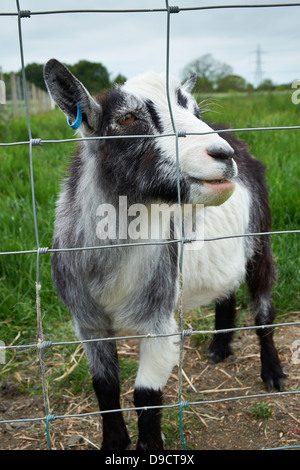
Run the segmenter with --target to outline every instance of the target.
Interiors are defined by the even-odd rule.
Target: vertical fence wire
[[[43,345],[44,341],[44,337],[42,321],[40,292],[41,288],[39,270],[40,272],[40,252],[39,237],[37,221],[35,190],[34,176],[33,159],[33,145],[35,142],[32,138],[31,126],[29,112],[28,98],[26,82],[25,67],[23,41],[21,21],[22,17],[19,0],[16,0],[16,4],[18,13],[18,26],[19,44],[21,63],[23,88],[24,92],[24,97],[26,112],[27,126],[29,138],[29,150],[30,170],[30,174],[32,197],[32,205],[34,226],[37,250],[36,271],[36,304],[37,324],[38,346],[39,359],[40,365],[43,396],[46,417],[50,415],[48,385],[46,378],[46,371],[44,357],[44,349]],[[48,439],[49,448],[51,448],[50,438]],[[47,419],[47,426],[48,424],[48,418]]]
[[[182,306],[183,284],[183,252],[184,248],[182,228],[182,208],[181,201],[179,159],[178,133],[176,127],[174,119],[170,96],[170,37],[171,9],[168,0],[165,0],[167,12],[167,26],[166,33],[167,31],[166,44],[166,92],[169,110],[173,131],[175,134],[176,156],[177,180],[177,185],[179,214],[179,223],[181,243],[179,247],[180,253],[179,267],[178,304],[177,310],[179,319],[179,326],[181,333],[183,330],[183,311]],[[179,356],[178,373],[178,399],[179,403],[182,403],[182,382],[184,339],[184,335],[181,335]],[[180,406],[180,428],[183,447],[186,448],[182,424],[182,406]]]
[[[18,31],[25,105],[29,141],[3,145],[29,145],[29,157],[32,205],[36,244],[36,250],[26,250],[19,252],[0,253],[4,255],[15,253],[31,253],[36,254],[36,306],[38,341],[36,345],[24,345],[19,348],[26,348],[33,347],[37,348],[39,357],[45,414],[45,418],[33,418],[1,421],[0,423],[23,421],[37,421],[42,420],[46,422],[46,431],[48,446],[51,450],[50,423],[54,419],[86,416],[102,414],[106,412],[84,413],[77,415],[56,416],[51,414],[44,356],[45,348],[55,345],[61,345],[83,343],[79,341],[52,343],[44,340],[41,309],[40,256],[55,250],[40,247],[37,219],[35,193],[33,154],[33,146],[41,144],[41,139],[32,139],[25,71],[23,42],[21,22],[23,17],[29,17],[33,14],[65,13],[76,12],[71,10],[52,12],[33,12],[21,10],[19,0],[16,1],[18,20]],[[183,400],[182,393],[183,352],[185,336],[196,334],[210,334],[247,329],[257,329],[257,327],[249,327],[212,331],[196,331],[184,330],[182,304],[183,282],[183,262],[184,244],[188,242],[181,233],[179,239],[170,243],[178,243],[180,251],[179,276],[179,306],[178,310],[180,331],[173,334],[180,336],[180,355],[178,371],[178,403],[171,405],[164,405],[163,408],[179,407],[180,431],[183,448],[186,449],[183,427],[183,409],[189,405],[195,404],[216,403],[256,397],[294,395],[300,393],[299,391],[280,392],[276,393],[252,395],[195,402],[189,403]],[[252,8],[267,6],[271,7],[288,6],[300,6],[300,3],[288,4],[244,5],[210,6],[182,8],[170,6],[168,0],[165,0],[166,9],[148,10],[121,10],[122,12],[140,11],[144,12],[157,11],[166,12],[167,17],[166,38],[166,92],[170,117],[174,134],[177,170],[178,204],[180,209],[179,213],[180,221],[182,221],[182,212],[180,188],[179,149],[179,138],[189,135],[188,130],[176,129],[170,95],[170,41],[171,15],[178,13],[182,10],[228,8]],[[272,326],[299,325],[300,322],[289,322],[283,324],[274,325]],[[271,232],[280,234],[287,233],[299,233],[300,230]],[[113,339],[136,338],[145,337],[144,335],[115,338]],[[222,132],[235,132],[246,129],[227,129]],[[290,126],[279,129],[299,129],[300,126]],[[82,247],[82,249],[99,249],[108,247]],[[98,12],[116,12],[120,10],[96,10]],[[241,234],[233,236],[254,236],[258,234]],[[75,10],[79,13],[90,12],[93,10]],[[127,408],[124,410],[136,410],[144,408]],[[233,237],[215,237],[214,240]],[[266,128],[257,128],[245,130],[261,130]],[[100,338],[92,341],[108,340]],[[67,139],[66,141],[83,139]],[[267,328],[268,324],[260,327]],[[47,141],[56,143],[60,141]],[[268,128],[271,130],[280,128]],[[203,240],[209,242],[209,239]],[[144,243],[135,243],[139,245]],[[117,410],[108,410],[112,412]]]

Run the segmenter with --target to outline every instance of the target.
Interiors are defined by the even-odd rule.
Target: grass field
[[[240,132],[238,136],[246,140],[253,154],[267,165],[267,177],[270,190],[270,200],[273,216],[273,230],[291,230],[300,228],[300,133],[296,130],[280,131]],[[0,221],[1,231],[0,252],[36,249],[31,195],[28,145],[8,147],[0,147]],[[18,344],[36,343],[36,308],[35,301],[36,256],[31,254],[0,256],[0,340],[10,345],[14,340]],[[285,92],[248,94],[242,94],[214,96],[209,105],[210,110],[203,116],[211,121],[220,122],[231,128],[296,125],[300,124],[300,105],[292,105],[290,93]],[[69,156],[75,147],[74,143],[46,144],[33,148],[35,189],[40,246],[51,246],[54,218],[54,209],[59,187],[67,165]],[[300,238],[298,234],[273,236],[273,247],[279,273],[278,283],[274,292],[274,301],[280,320],[286,320],[290,312],[299,311],[300,299],[299,262],[300,256]],[[52,285],[50,273],[50,255],[42,255],[40,261],[41,300],[45,338],[54,341],[73,340],[74,336],[69,314],[60,302]],[[73,132],[68,127],[64,116],[58,110],[30,118],[33,138],[50,139],[73,138]],[[12,121],[0,120],[0,142],[28,141],[26,119],[22,118]],[[0,374],[0,379],[14,374],[22,362],[24,369],[29,368],[34,360],[32,352],[16,357]],[[70,353],[69,347],[59,351],[59,358],[55,363],[53,377],[62,375],[66,369],[66,359]],[[80,389],[86,379],[87,367],[76,369],[76,380],[72,379],[72,394]],[[125,377],[135,373],[136,367],[129,359],[122,359]],[[245,293],[242,287],[239,294],[239,302],[243,307],[246,303]],[[30,383],[30,393],[40,393],[40,383],[36,386]],[[197,329],[202,328],[200,311]],[[7,353],[8,360],[16,353]]]

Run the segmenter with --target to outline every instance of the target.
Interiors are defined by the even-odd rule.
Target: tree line
[[[221,92],[241,92],[258,90],[256,91],[270,91],[287,88],[290,89],[290,84],[285,85],[275,85],[272,80],[267,78],[262,81],[256,88],[239,75],[234,74],[233,69],[230,65],[221,62],[217,60],[210,54],[206,54],[191,62],[183,69],[183,78],[187,78],[192,73],[197,73],[197,79],[194,91],[198,93]]]
[[[197,79],[194,91],[198,93],[225,92],[237,92],[254,91],[254,86],[239,75],[234,74],[232,67],[215,59],[211,54],[205,54],[186,65],[182,72],[182,79],[185,80],[193,73],[197,73]],[[113,84],[125,82],[126,77],[120,74],[111,81],[109,70],[102,64],[85,60],[81,60],[73,65],[65,64],[76,77],[84,84],[91,94],[96,94],[106,89],[110,88]],[[46,90],[43,75],[43,64],[32,63],[25,66],[26,80],[43,90]],[[272,79],[266,79],[255,89],[259,91],[290,88],[290,84],[277,86],[273,84]],[[16,74],[21,76],[21,70]],[[7,95],[11,91],[7,88]]]
[[[110,79],[110,75],[106,67],[100,63],[91,62],[86,60],[81,60],[73,65],[65,64],[74,75],[84,84],[91,94],[96,94],[111,87],[114,83],[123,83],[126,79],[121,73],[113,80]],[[44,64],[30,63],[25,68],[26,81],[33,84],[41,90],[47,91],[43,76],[43,72]],[[3,73],[3,77],[6,83],[7,88],[6,92],[9,100],[11,95],[10,82],[10,74]],[[22,73],[21,70],[15,73],[16,75],[21,77]]]

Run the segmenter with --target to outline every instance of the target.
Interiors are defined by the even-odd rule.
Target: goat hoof
[[[283,370],[279,370],[281,371],[273,374],[269,372],[267,373],[262,373],[262,379],[266,385],[267,391],[271,392],[273,388],[277,389],[280,392],[284,391],[284,383],[286,376],[282,371]]]
[[[146,451],[153,450],[164,450],[164,448],[163,443],[150,443],[150,444],[146,442],[138,442],[136,449],[137,450],[148,450]]]
[[[155,440],[154,436],[149,437],[149,439],[145,440],[139,439],[137,445],[137,450],[164,450],[164,446],[165,438],[163,433],[161,431],[160,435],[161,436],[157,435]]]
[[[280,392],[284,391],[284,378],[282,378],[275,382],[271,379],[265,382],[267,389],[268,393],[270,393],[271,392],[273,388],[275,388]]]
[[[233,354],[232,348],[228,345],[226,346],[222,345],[212,342],[208,349],[210,358],[211,358],[214,363],[222,362],[223,361],[228,357]]]
[[[122,438],[115,440],[107,441],[103,441],[101,448],[101,450],[113,450],[117,451],[126,450],[126,448],[130,445],[131,441],[129,437],[127,437],[122,439]]]

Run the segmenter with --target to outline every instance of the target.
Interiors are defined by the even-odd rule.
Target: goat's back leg
[[[236,306],[236,301],[234,292],[232,294],[225,298],[216,302],[215,313],[215,329],[218,330],[226,329],[230,329],[235,327]],[[216,333],[209,347],[209,352],[210,356],[214,362],[219,362],[223,360],[227,357],[233,354],[230,344],[232,340],[233,336],[233,332],[227,332],[223,333]]]
[[[260,241],[261,248],[257,251],[252,259],[248,262],[247,269],[247,280],[251,301],[252,310],[255,316],[255,322],[257,326],[268,325],[272,325],[275,318],[275,311],[272,302],[272,287],[276,271],[269,239],[265,238]],[[261,367],[261,377],[269,391],[274,387],[282,392],[285,375],[283,372],[273,338],[274,328],[259,328],[256,330],[260,343]]]
[[[119,410],[120,407],[119,363],[118,365],[117,351],[115,341],[108,341],[90,342],[84,344],[90,366],[94,390],[98,400],[100,411]],[[102,450],[124,450],[128,446],[130,442],[123,416],[121,411],[102,413],[103,438],[102,436]],[[86,339],[91,339],[90,335],[80,333],[80,337]]]
[[[179,342],[177,336],[170,336],[166,337],[146,338],[141,340],[140,345],[140,362],[135,384],[134,397],[134,402],[136,407],[156,407],[152,409],[147,409],[137,410],[138,419],[139,435],[137,446],[137,450],[158,450],[164,448],[164,441],[161,429],[161,420],[162,412],[160,408],[163,402],[163,388],[168,379],[173,367],[178,364],[179,350]],[[177,331],[176,321],[172,321],[167,331],[162,327],[159,333],[173,333]]]

